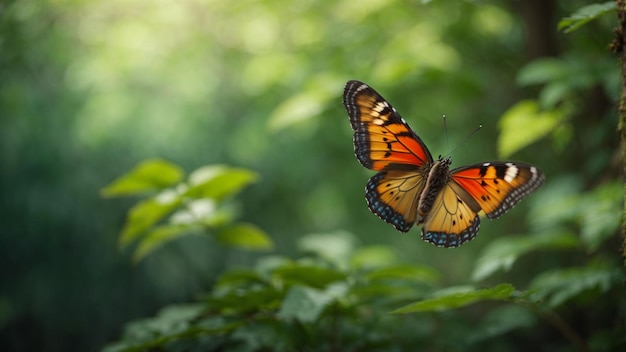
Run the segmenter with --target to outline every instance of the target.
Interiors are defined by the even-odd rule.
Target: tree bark
[[[529,61],[539,58],[546,57],[556,57],[559,53],[556,28],[556,4],[554,0],[513,0],[511,3],[512,7],[523,17],[524,29],[526,36],[526,54]]]
[[[615,31],[616,36],[611,44],[611,48],[618,56],[621,69],[621,94],[618,109],[618,130],[620,135],[621,147],[622,151],[623,175],[626,175],[626,52],[624,49],[626,45],[626,0],[616,0],[617,13],[618,19],[618,25]],[[624,189],[624,215],[622,225],[622,246],[621,250],[624,272],[624,283],[626,287],[626,186]]]

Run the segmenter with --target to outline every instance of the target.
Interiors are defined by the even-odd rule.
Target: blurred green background
[[[185,301],[210,288],[216,274],[228,267],[252,263],[260,254],[219,248],[205,238],[191,237],[168,244],[135,266],[130,258],[131,252],[118,250],[117,237],[132,200],[102,199],[100,189],[142,160],[156,156],[177,163],[189,171],[203,165],[222,163],[254,170],[262,177],[240,196],[239,217],[256,224],[273,238],[276,254],[294,254],[296,240],[304,234],[349,231],[363,244],[389,244],[403,261],[427,264],[442,271],[444,284],[465,284],[477,254],[495,238],[524,233],[530,206],[547,196],[533,196],[496,222],[484,220],[478,238],[456,250],[437,248],[420,240],[418,229],[402,235],[368,211],[364,198],[364,185],[373,173],[361,167],[353,155],[352,132],[340,99],[347,79],[364,80],[388,99],[426,142],[434,156],[449,154],[479,123],[483,129],[453,153],[454,166],[504,158],[527,161],[540,167],[547,175],[546,191],[558,186],[565,195],[618,178],[616,116],[619,81],[617,59],[606,49],[613,36],[614,14],[603,17],[568,35],[556,30],[557,23],[589,1],[489,1],[427,0],[297,1],[147,1],[47,1],[21,0],[0,3],[0,342],[13,351],[94,351],[120,336],[124,321],[150,315],[165,303]],[[538,128],[537,142],[511,155],[503,155],[501,117],[526,100],[559,116],[546,128]],[[606,254],[616,262],[616,239],[608,243]],[[535,263],[536,258],[523,262],[521,271]],[[531,119],[527,129],[532,131],[538,127]],[[447,132],[441,117],[447,115]]]

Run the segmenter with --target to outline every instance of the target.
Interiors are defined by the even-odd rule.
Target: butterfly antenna
[[[483,127],[482,124],[479,124],[476,128],[461,141],[449,154],[450,155],[455,151],[461,147],[465,142],[475,134]]]
[[[447,126],[447,121],[446,116],[444,113],[443,118],[444,130],[446,138],[446,149],[449,149],[449,136]]]

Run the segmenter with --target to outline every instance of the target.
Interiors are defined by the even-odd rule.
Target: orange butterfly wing
[[[354,142],[355,154],[362,165],[369,169],[378,171],[385,170],[413,170],[425,164],[432,164],[433,160],[430,153],[421,139],[416,135],[393,107],[372,88],[359,81],[349,81],[346,85],[344,92],[343,101],[350,118],[351,125],[354,131]]]
[[[439,193],[434,202],[431,210],[426,217],[422,226],[422,239],[437,246],[448,247],[457,247],[475,237],[480,227],[480,220],[478,214],[481,209],[477,202],[459,185],[454,182],[449,182]]]
[[[532,165],[514,162],[484,162],[486,163],[472,165],[459,168],[452,171],[452,179],[471,195],[485,213],[488,218],[496,219],[513,207],[520,201],[543,184],[545,177],[541,171]]]
[[[438,246],[449,247],[456,247],[474,238],[479,229],[479,212],[484,212],[488,218],[493,219],[497,218],[513,207],[526,196],[538,188],[545,181],[545,176],[535,167],[527,164],[508,162],[488,162],[459,168],[451,172],[451,180],[438,195],[430,212],[424,222],[422,229],[422,238]]]
[[[354,133],[354,142],[355,154],[362,165],[369,169],[381,171],[369,180],[366,187],[366,197],[370,210],[401,232],[407,232],[416,221],[419,196],[423,188],[428,170],[433,161],[432,156],[423,142],[411,129],[394,108],[372,88],[360,81],[349,81],[346,85],[343,98],[344,105],[348,113]]]
[[[378,173],[369,180],[366,187],[366,197],[368,205],[371,211],[387,222],[394,226],[399,231],[407,233],[416,221],[419,195],[424,187],[424,176],[418,172],[392,171],[384,171]]]

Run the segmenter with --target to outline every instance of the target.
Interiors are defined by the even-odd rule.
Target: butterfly
[[[543,184],[545,176],[537,167],[528,164],[515,162],[485,162],[461,167],[450,170],[451,157],[440,157],[436,162],[425,144],[400,115],[383,97],[365,83],[352,80],[345,85],[343,102],[349,116],[354,135],[353,139],[356,158],[365,167],[379,172],[369,179],[366,186],[366,198],[369,209],[375,214],[401,232],[408,232],[414,224],[422,226],[421,235],[423,240],[442,247],[457,247],[474,238],[480,227],[479,214],[491,219],[498,218]]]

